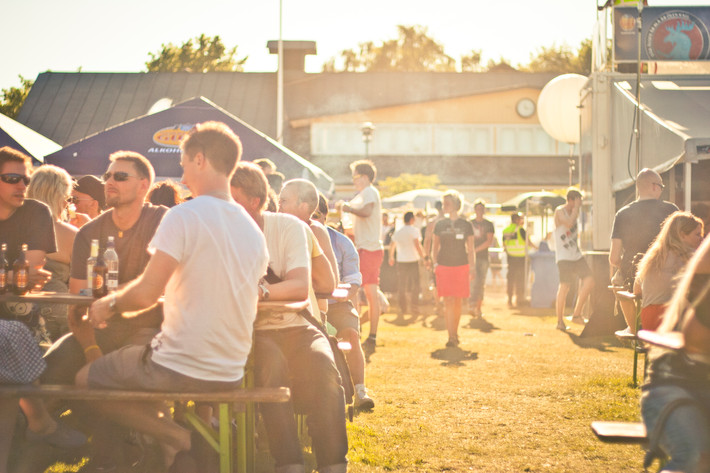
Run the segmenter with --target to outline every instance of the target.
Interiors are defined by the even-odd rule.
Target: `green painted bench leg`
[[[230,403],[219,403],[219,441],[220,447],[219,451],[220,461],[220,473],[232,473],[232,461],[231,457],[233,441],[232,437]]]
[[[237,437],[236,458],[235,460],[237,473],[247,473],[247,454],[246,441],[247,433],[246,416],[244,411],[235,414],[235,418],[237,427]]]

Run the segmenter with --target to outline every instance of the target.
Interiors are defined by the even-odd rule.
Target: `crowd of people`
[[[6,245],[6,261],[27,260],[29,288],[88,295],[94,282],[87,263],[99,243],[101,254],[111,239],[119,259],[118,288],[93,302],[88,310],[56,304],[1,303],[0,308],[0,350],[6,361],[0,365],[0,384],[75,384],[89,388],[161,391],[221,391],[242,386],[248,354],[253,353],[255,386],[292,388],[292,401],[259,407],[277,472],[303,472],[304,462],[294,413],[306,412],[319,472],[346,472],[348,447],[343,380],[324,328],[352,345],[347,356],[356,409],[371,410],[376,406],[365,383],[365,354],[376,351],[379,321],[385,307],[379,281],[382,268],[396,267],[398,314],[420,315],[422,270],[433,273],[437,300],[441,300],[450,349],[460,346],[459,324],[465,305],[474,318],[481,317],[495,231],[483,200],[474,201],[472,219],[463,216],[463,194],[451,189],[443,194],[436,217],[421,223],[413,211],[404,212],[402,227],[387,229],[387,241],[383,242],[383,214],[375,164],[366,160],[350,164],[356,196],[333,204],[335,211],[352,216],[352,230],[346,235],[340,225],[328,225],[329,202],[309,180],[285,180],[269,159],[241,163],[241,141],[224,123],[208,122],[196,125],[181,142],[182,187],[169,181],[157,183],[151,162],[137,152],[113,152],[103,177],[85,176],[75,181],[61,168],[45,164],[32,172],[29,157],[9,147],[0,149],[0,241]],[[650,330],[685,330],[694,358],[663,352],[653,359],[642,402],[644,420],[652,430],[666,404],[679,398],[692,400],[662,417],[667,434],[659,443],[680,466],[707,460],[710,431],[707,421],[689,433],[686,421],[708,407],[706,363],[708,320],[707,260],[709,251],[702,220],[660,199],[664,187],[660,174],[644,168],[636,178],[637,199],[615,214],[609,256],[612,283],[632,290],[642,299],[641,326]],[[27,420],[26,438],[63,448],[78,448],[91,436],[92,460],[98,468],[109,468],[119,426],[151,435],[160,445],[166,469],[190,456],[191,432],[151,404],[91,401],[72,405],[72,413],[81,419],[82,431],[71,429],[52,414],[54,407],[35,399],[0,400],[0,430],[13,432],[19,407]],[[585,324],[583,311],[595,282],[578,244],[578,221],[584,195],[572,187],[554,214],[554,245],[560,280],[556,300],[557,329],[566,331],[565,308],[571,287],[579,284],[571,320]],[[525,255],[535,246],[524,228],[522,215],[515,211],[501,236],[508,267],[507,301],[510,307],[525,305]],[[259,312],[258,301],[309,301],[303,312]],[[0,435],[0,472],[6,471],[12,435]],[[636,330],[635,307],[621,306],[630,333]],[[332,296],[339,284],[348,291],[345,298]],[[210,422],[211,407],[201,406],[200,415]],[[370,332],[361,343],[361,324],[368,322]],[[361,302],[367,305],[368,320],[361,317]]]

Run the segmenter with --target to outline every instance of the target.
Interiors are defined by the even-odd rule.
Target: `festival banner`
[[[710,60],[710,36],[707,29],[710,24],[710,6],[688,7],[644,7],[641,13],[641,61],[703,61]],[[613,16],[614,30],[614,61],[618,63],[638,61],[638,19],[639,13],[637,7],[615,7]]]

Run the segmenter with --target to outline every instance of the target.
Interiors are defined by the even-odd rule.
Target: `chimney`
[[[316,55],[316,41],[282,41],[283,45],[283,64],[285,73],[305,73],[305,55]],[[269,50],[270,54],[278,54],[278,40],[272,40],[267,42],[267,47]]]

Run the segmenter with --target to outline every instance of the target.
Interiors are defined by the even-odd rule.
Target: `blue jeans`
[[[484,257],[478,257],[478,254],[476,258],[475,269],[476,275],[474,280],[470,284],[470,290],[471,294],[469,301],[471,307],[476,307],[479,302],[483,300],[485,283],[490,263],[487,255]]]
[[[663,408],[669,403],[677,399],[694,399],[696,404],[684,404],[676,408],[667,418],[659,444],[663,451],[670,457],[670,461],[664,466],[664,470],[688,472],[705,472],[710,471],[710,420],[708,416],[710,404],[710,393],[706,390],[692,390],[676,385],[660,385],[651,387],[643,392],[641,400],[641,411],[643,420],[650,435]]]
[[[315,327],[308,326],[273,330],[257,330],[254,345],[255,375],[256,385],[260,387],[290,387],[292,396],[290,402],[261,404],[260,408],[269,440],[270,450],[278,467],[303,463],[302,449],[298,437],[294,415],[295,411],[307,414],[307,424],[319,470],[332,465],[345,464],[348,447],[345,419],[345,401],[339,373],[336,367],[329,342]]]

